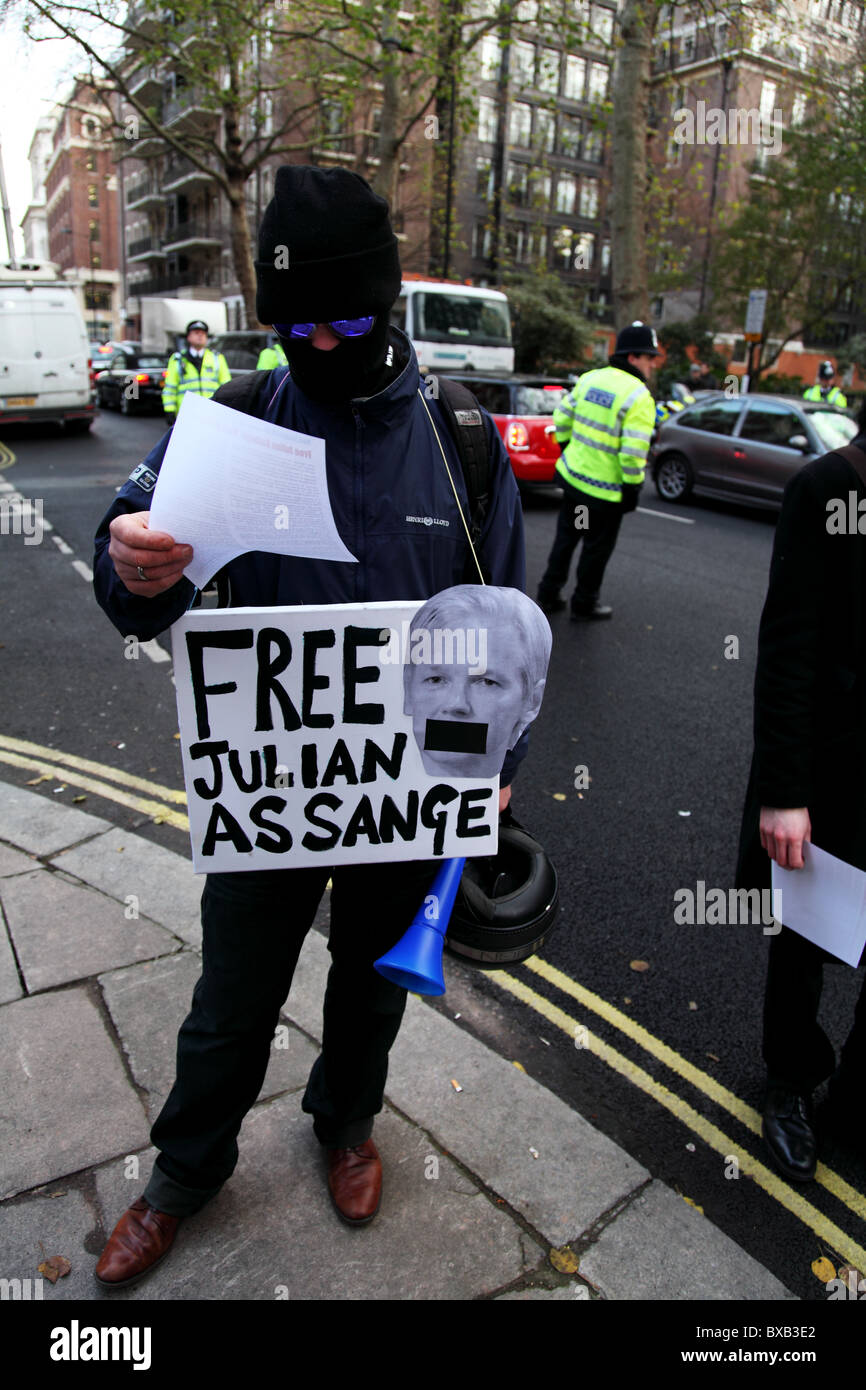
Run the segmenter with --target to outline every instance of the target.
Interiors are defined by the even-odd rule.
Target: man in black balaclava
[[[401,275],[396,238],[392,231],[385,200],[372,193],[363,178],[348,171],[286,165],[277,171],[274,196],[264,215],[259,236],[257,314],[261,322],[274,326],[285,351],[293,379],[309,398],[329,405],[374,395],[404,366],[388,348],[390,310],[400,290]],[[328,327],[331,322],[356,324],[372,316],[372,327],[358,337],[341,336]],[[310,337],[290,336],[291,327],[316,329]]]
[[[422,392],[415,352],[388,318],[402,279],[387,203],[348,170],[291,166],[279,169],[259,238],[257,314],[279,334],[290,364],[228,384],[215,398],[274,425],[325,439],[329,494],[338,531],[358,564],[256,552],[237,556],[221,573],[220,596],[234,607],[425,600],[462,582],[469,552],[455,490],[467,507],[463,469],[439,399]],[[382,1187],[382,1165],[372,1137],[374,1118],[382,1108],[390,1048],[400,1027],[407,992],[376,972],[372,964],[401,938],[430,889],[438,863],[421,860],[360,863],[291,868],[291,853],[269,870],[208,875],[202,901],[203,973],[178,1039],[177,1078],[150,1136],[159,1152],[147,1189],[120,1219],[95,1270],[103,1289],[125,1286],[145,1275],[170,1251],[180,1219],[202,1208],[234,1172],[242,1120],[261,1090],[279,1017],[303,941],[331,879],[328,983],[323,1006],[322,1053],[313,1066],[302,1102],[325,1153],[329,1195],[341,1219],[355,1226],[375,1217]],[[196,591],[184,575],[191,549],[147,526],[150,498],[169,439],[166,435],[122,488],[97,533],[93,578],[98,600],[122,634],[155,637],[188,610]],[[494,587],[525,588],[522,511],[507,453],[490,418],[481,413],[489,460],[489,498],[479,548]],[[504,808],[523,748],[506,752],[501,773],[500,809]]]

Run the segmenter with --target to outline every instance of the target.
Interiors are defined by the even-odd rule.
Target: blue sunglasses
[[[375,316],[365,316],[361,317],[331,321],[326,324],[339,338],[356,338],[364,336],[370,332],[375,322]],[[316,323],[295,323],[289,324],[273,323],[273,327],[280,337],[296,339],[309,338],[313,335],[317,326]]]

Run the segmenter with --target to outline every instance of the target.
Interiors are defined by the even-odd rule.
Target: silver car
[[[658,495],[668,502],[681,502],[694,491],[733,500],[743,500],[760,507],[779,507],[787,480],[807,462],[852,441],[858,430],[849,416],[822,403],[760,393],[730,397],[717,393],[706,396],[661,424],[650,450],[650,464]]]

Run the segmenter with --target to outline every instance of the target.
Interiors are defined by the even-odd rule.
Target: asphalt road
[[[438,1006],[567,1100],[706,1214],[804,1299],[826,1299],[810,1264],[824,1252],[841,1264],[833,1227],[854,1247],[866,1247],[866,1169],[843,1150],[825,1155],[841,1182],[810,1185],[801,1192],[815,1214],[802,1219],[787,1208],[786,1184],[733,1173],[764,1157],[753,1114],[761,1102],[760,1016],[768,939],[759,925],[678,925],[673,916],[678,890],[731,886],[749,758],[755,645],[773,536],[773,516],[711,501],[670,508],[646,488],[643,508],[625,520],[603,593],[615,610],[612,622],[580,625],[554,617],[554,649],[545,701],[514,795],[515,813],[553,853],[560,876],[561,916],[539,955],[552,970],[514,966],[507,984],[456,961],[448,965],[448,993]],[[100,414],[89,438],[7,432],[3,441],[16,457],[0,477],[41,504],[54,530],[37,546],[18,535],[0,535],[4,579],[0,593],[0,736],[22,739],[178,788],[182,783],[170,663],[125,656],[124,643],[95,605],[86,576],[94,528],[118,487],[161,434],[160,420]],[[842,965],[828,969],[821,1021],[839,1046],[851,1019],[861,977]],[[556,501],[533,497],[525,501],[529,590],[534,595],[555,527]],[[84,807],[179,851],[185,837],[171,826],[88,792]],[[37,785],[37,792],[68,802],[81,790],[59,776]],[[0,761],[0,776],[24,786],[35,774]]]

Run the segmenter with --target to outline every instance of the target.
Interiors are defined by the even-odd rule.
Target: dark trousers
[[[807,1095],[834,1073],[836,1066],[835,1049],[817,1021],[817,1017],[823,982],[823,965],[836,959],[794,932],[785,928],[771,940],[764,1009],[763,1053],[771,1083],[780,1084]],[[856,1007],[853,1027],[842,1050],[838,1072],[834,1082],[840,1098],[864,1108],[866,1104],[866,985],[864,981]]]
[[[370,1138],[374,1116],[382,1107],[389,1049],[396,1038],[405,1008],[406,991],[379,976],[371,964],[401,938],[422,903],[439,864],[427,862],[401,863],[208,875],[202,899],[203,948],[202,975],[195,987],[191,1009],[178,1034],[176,1082],[151,1132],[152,1143],[161,1151],[145,1195],[153,1206],[172,1215],[188,1215],[202,1207],[233,1172],[238,1156],[237,1134],[263,1083],[280,1009],[287,996],[303,941],[311,926],[328,879],[332,878],[329,948],[332,957],[324,1003],[322,1052],[312,1069],[301,1107],[313,1116],[315,1134],[325,1146],[348,1147]]]
[[[556,533],[545,573],[540,582],[538,593],[539,601],[549,601],[559,597],[561,589],[568,581],[571,562],[577,543],[583,542],[576,573],[576,586],[572,600],[572,608],[591,608],[598,599],[606,566],[615,547],[623,514],[620,502],[610,502],[596,498],[564,483],[564,494],[559,514]],[[588,524],[585,528],[577,528],[574,521],[586,515]],[[586,513],[576,512],[575,508],[586,506]]]

